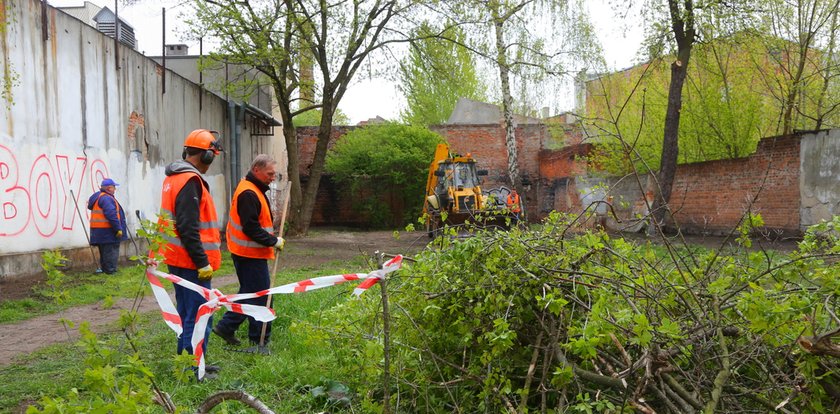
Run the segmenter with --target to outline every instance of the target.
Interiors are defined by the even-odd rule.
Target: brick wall
[[[745,158],[680,165],[677,170],[671,201],[672,207],[676,212],[675,218],[683,230],[694,232],[726,232],[735,227],[747,209],[762,214],[767,229],[775,229],[794,234],[799,232],[800,214],[799,210],[800,200],[799,182],[800,170],[800,136],[763,138],[754,154]]]
[[[759,143],[756,153],[746,158],[705,162],[678,166],[671,202],[678,222],[683,231],[697,233],[724,233],[734,228],[752,201],[752,211],[761,213],[767,228],[794,234],[799,233],[800,217],[800,136],[765,138]],[[586,166],[582,158],[592,150],[592,144],[577,144],[557,150],[543,149],[549,134],[545,126],[537,125],[521,125],[516,129],[521,172],[531,183],[524,196],[526,208],[532,221],[541,219],[552,210],[578,213],[582,208],[580,191],[591,184],[586,178]],[[479,168],[488,170],[489,174],[484,180],[483,188],[509,186],[504,130],[498,125],[440,125],[431,128],[446,138],[453,152],[470,153],[478,160]],[[323,177],[311,225],[339,225],[364,226],[367,221],[352,210],[352,197],[333,183],[329,177]],[[304,127],[297,130],[301,153],[301,174],[307,177],[314,150],[317,127]],[[333,132],[332,142],[356,127],[336,127]],[[627,200],[630,206],[638,200]]]
[[[444,137],[450,145],[450,150],[457,153],[471,153],[477,160],[479,169],[488,170],[489,175],[484,178],[482,187],[486,189],[503,186],[510,187],[510,182],[507,170],[508,154],[505,142],[505,132],[500,124],[464,125],[442,125],[432,126],[431,129]],[[549,131],[544,125],[534,124],[524,124],[516,127],[517,149],[520,172],[524,183],[530,183],[522,196],[530,220],[540,219],[543,215],[539,207],[541,190],[539,183],[539,155],[543,143],[549,139]]]
[[[594,148],[592,144],[582,144],[578,143],[558,150],[552,150],[544,149],[539,152],[539,187],[538,206],[539,218],[543,217],[553,210],[564,212],[580,212],[582,208],[581,200],[577,190],[575,177],[586,174],[586,163],[583,157],[587,156]]]
[[[297,127],[297,139],[299,151],[299,157],[300,163],[299,172],[301,176],[308,177],[310,168],[314,158],[314,154],[317,141],[317,136],[319,127],[315,126]],[[355,126],[333,126],[330,140],[327,148],[331,148],[339,138],[356,128]]]
[[[483,188],[493,188],[501,186],[510,187],[507,171],[507,151],[505,143],[504,129],[497,125],[441,125],[430,128],[448,141],[452,152],[471,153],[478,161],[478,168],[488,170],[489,175],[484,177]],[[540,172],[539,161],[542,146],[549,136],[547,128],[541,125],[528,124],[520,126],[516,129],[520,170],[524,180],[531,183],[530,188],[523,196],[526,208],[532,219],[538,219],[545,215],[545,209],[538,207],[542,189],[539,183]],[[342,198],[341,191],[326,177],[321,183],[311,224],[316,225],[364,225],[365,219],[353,213],[350,198]],[[317,139],[318,127],[300,127],[297,131],[301,163],[300,172],[303,177],[308,177]],[[351,126],[334,127],[330,143],[330,147],[342,136],[357,127]]]

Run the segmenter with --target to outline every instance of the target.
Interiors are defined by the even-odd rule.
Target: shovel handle
[[[287,182],[286,189],[286,196],[284,201],[284,205],[281,216],[281,223],[278,232],[278,236],[282,237],[289,203],[291,182]],[[274,254],[276,255],[272,271],[270,277],[270,281],[269,288],[274,285],[275,278],[280,260],[279,251]],[[268,323],[267,321],[262,323],[259,345],[261,348],[265,346],[265,339]],[[268,295],[267,300],[266,307],[270,308],[272,300],[272,295]]]

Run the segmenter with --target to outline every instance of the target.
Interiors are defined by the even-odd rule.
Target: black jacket
[[[259,217],[261,209],[261,203],[258,197],[262,197],[270,206],[270,203],[265,193],[270,189],[269,186],[261,182],[249,171],[245,179],[254,184],[261,192],[259,195],[250,190],[243,191],[239,196],[237,202],[237,212],[240,218],[243,230],[246,236],[255,242],[265,246],[274,246],[277,242],[279,238],[267,232],[259,224]]]

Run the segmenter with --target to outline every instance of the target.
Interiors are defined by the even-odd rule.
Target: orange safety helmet
[[[198,129],[189,133],[184,142],[184,150],[181,157],[186,160],[187,154],[186,147],[195,148],[205,150],[201,157],[201,162],[207,164],[211,164],[213,160],[223,149],[220,142],[216,138],[215,134],[219,134],[219,132],[205,129]]]

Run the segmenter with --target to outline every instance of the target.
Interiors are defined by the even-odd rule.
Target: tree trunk
[[[659,196],[655,200],[653,208],[653,216],[658,223],[663,223],[668,203],[670,199],[677,165],[679,149],[678,145],[683,86],[687,75],[687,71],[695,36],[693,21],[693,6],[690,0],[684,2],[685,10],[681,12],[678,0],[669,0],[672,27],[678,47],[677,59],[671,66],[671,76],[664,128],[662,153],[658,178],[659,182]],[[650,230],[656,227],[651,225]]]
[[[330,92],[324,91],[324,96],[321,122],[318,130],[317,139],[313,161],[310,167],[309,176],[308,180],[302,194],[298,220],[292,229],[293,234],[301,235],[307,233],[313,213],[321,178],[325,169],[325,160],[332,132],[332,123],[334,111],[332,108],[333,101],[326,97],[334,95]]]
[[[290,200],[287,222],[290,230],[289,234],[295,234],[294,230],[300,220],[301,200],[300,161],[299,146],[297,140],[296,128],[293,125],[289,102],[284,99],[285,95],[281,86],[275,84],[275,94],[278,100],[278,106],[281,116],[284,139],[287,151],[287,166],[286,177],[289,181],[291,185],[289,194]]]
[[[294,230],[301,219],[302,193],[300,174],[300,158],[296,130],[292,123],[284,121],[283,129],[287,148],[288,165],[287,166],[287,178],[291,184],[289,196],[289,209],[287,223],[292,235],[297,234]]]
[[[791,87],[786,98],[784,105],[783,123],[782,134],[787,135],[793,132],[793,113],[796,106],[796,102],[800,94],[801,84],[807,57],[807,47],[803,50],[801,49],[800,59],[793,77],[791,80]]]
[[[819,2],[814,1],[809,15],[805,19],[807,27],[801,29],[801,31],[798,45],[799,51],[797,66],[791,81],[790,89],[784,103],[782,135],[787,135],[793,132],[794,119],[793,118],[793,113],[802,88],[803,76],[810,46],[815,36],[815,28],[813,27],[815,20],[820,19],[817,15],[817,3]],[[801,15],[799,20],[802,21]]]
[[[833,78],[833,74],[834,69],[833,58],[835,56],[837,27],[838,11],[835,7],[831,12],[831,19],[829,29],[829,37],[827,50],[823,59],[824,63],[823,75],[822,76],[823,84],[817,101],[816,110],[815,130],[821,129],[826,115],[825,100],[830,83]]]
[[[499,15],[498,4],[491,4],[494,23],[497,57],[501,84],[501,90],[503,97],[502,104],[505,132],[505,140],[508,153],[508,170],[511,187],[517,189],[518,193],[523,191],[520,187],[518,159],[514,122],[512,108],[513,104],[510,89],[509,69],[506,56],[506,50],[504,40],[504,18]]]

